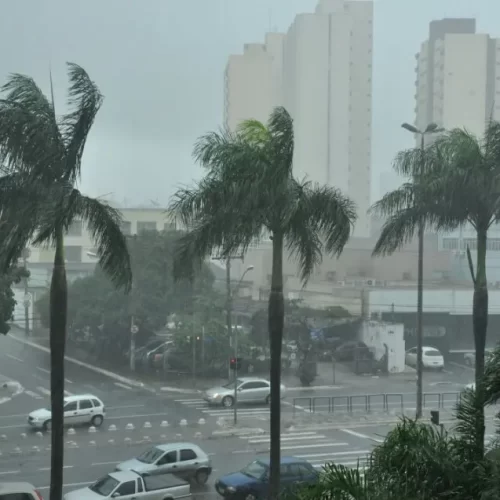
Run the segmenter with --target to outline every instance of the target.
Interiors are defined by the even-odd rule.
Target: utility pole
[[[230,342],[231,342],[233,332],[232,331],[232,301],[231,278],[231,262],[230,257],[227,257],[226,262],[226,317],[226,322],[227,330]],[[228,380],[232,379],[231,378],[231,368],[228,363]]]
[[[131,316],[130,337],[130,367],[131,371],[135,371],[135,344],[136,334],[137,334],[139,330],[136,324],[135,323],[135,319],[134,315]]]
[[[22,253],[23,263],[23,267],[25,274],[23,279],[24,285],[24,305],[25,327],[25,335],[28,336],[30,335],[29,314],[29,308],[31,304],[31,297],[29,293],[28,280],[28,267],[27,262],[29,257],[31,253],[29,249],[25,248]]]
[[[417,382],[416,405],[416,418],[418,419],[422,417],[423,381],[422,348],[423,346],[423,262],[425,225],[423,220],[420,220],[418,226],[418,259],[417,282],[417,310],[416,325],[417,347]],[[401,126],[412,133],[420,136],[420,164],[417,178],[413,181],[418,183],[425,173],[425,135],[428,135],[444,131],[444,129],[439,127],[434,123],[429,123],[424,131],[419,130],[415,126],[405,123]]]

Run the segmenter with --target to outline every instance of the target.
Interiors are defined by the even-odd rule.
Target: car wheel
[[[233,397],[229,396],[227,396],[222,399],[222,404],[223,406],[228,408],[233,406],[234,402]]]
[[[269,405],[271,401],[271,395],[268,395],[265,400],[265,403]]]
[[[103,420],[103,416],[99,415],[95,415],[91,420],[91,424],[95,427],[99,427],[102,425],[104,418]]]
[[[209,475],[207,471],[205,470],[198,470],[195,476],[196,483],[200,485],[204,485],[207,481],[209,477]]]
[[[51,429],[52,425],[51,420],[47,420],[43,425],[43,429],[46,431],[51,431]]]

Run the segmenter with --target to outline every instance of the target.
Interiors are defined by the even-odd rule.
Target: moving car
[[[159,500],[174,500],[182,498],[191,498],[191,492],[189,484],[181,479],[171,475],[157,476],[150,476],[132,471],[122,471],[111,473],[103,477],[88,487],[72,491],[64,495],[63,500],[102,500],[105,498],[115,498]]]
[[[238,472],[225,475],[218,479],[215,484],[215,488],[220,495],[226,498],[234,499],[255,500],[267,498],[269,483],[269,477],[270,467],[268,458],[263,458],[252,462]],[[296,485],[301,485],[314,484],[319,480],[319,475],[315,468],[308,462],[300,458],[290,457],[282,457],[280,470],[281,486],[285,491],[291,489]]]
[[[83,395],[75,395],[64,398],[64,424],[70,426],[89,424],[98,427],[103,423],[105,416],[105,408],[103,403],[98,397],[88,394]],[[31,412],[28,416],[28,424],[34,428],[50,431],[52,426],[52,418],[50,408],[43,408]]]
[[[211,462],[207,454],[197,445],[190,443],[175,442],[177,443],[157,445],[150,448],[136,458],[121,463],[116,466],[116,471],[132,470],[141,473],[148,473],[148,475],[158,475],[171,473],[186,480],[192,480],[200,484],[206,483],[212,471],[212,467]]]
[[[43,500],[43,498],[39,491],[35,489],[35,487],[29,483],[25,482],[0,482],[0,499],[5,500]]]
[[[226,385],[209,389],[203,395],[204,400],[211,404],[221,404],[225,407],[232,407],[234,404],[234,388],[236,382],[237,390],[237,399],[238,403],[270,403],[270,383],[267,379],[252,377],[242,377]],[[282,400],[286,394],[285,385],[281,385],[281,391],[280,396]]]
[[[422,349],[422,362],[423,368],[433,369],[437,369],[444,370],[444,359],[442,355],[439,350],[433,347],[423,346]],[[415,347],[410,349],[406,353],[405,358],[405,362],[407,365],[417,367],[417,348]]]

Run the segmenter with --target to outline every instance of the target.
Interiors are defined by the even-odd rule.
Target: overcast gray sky
[[[191,159],[192,145],[198,136],[221,125],[223,108],[223,74],[228,55],[241,52],[245,42],[263,42],[265,32],[271,28],[285,32],[297,13],[314,11],[316,0],[85,0],[0,0],[0,83],[12,72],[26,73],[34,77],[42,88],[48,89],[49,65],[53,69],[57,108],[64,110],[66,84],[65,61],[81,64],[99,85],[105,96],[105,101],[92,132],[84,159],[82,190],[93,195],[111,193],[118,202],[145,203],[152,199],[164,205],[177,187],[201,176],[201,170]],[[476,17],[478,31],[500,37],[500,2],[495,0],[375,0],[374,39],[373,199],[379,196],[379,174],[388,170],[395,151],[412,145],[412,138],[399,127],[402,121],[414,121],[415,54],[428,33],[429,21],[446,17]]]

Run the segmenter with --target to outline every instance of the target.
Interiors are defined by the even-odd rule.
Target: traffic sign
[[[136,334],[138,333],[139,329],[137,326],[138,325],[132,325],[131,328],[131,333],[135,335]]]

